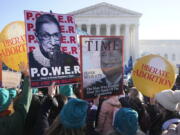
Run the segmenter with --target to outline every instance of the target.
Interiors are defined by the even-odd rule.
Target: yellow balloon
[[[1,33],[0,38],[0,56],[3,62],[10,68],[14,70],[19,71],[19,69],[18,64],[21,62],[25,62],[23,63],[27,64],[27,50],[26,46],[25,29],[25,23],[22,21],[15,21],[5,26]]]
[[[154,97],[156,93],[158,93],[163,90],[167,89],[171,89],[173,87],[175,80],[175,69],[174,67],[169,61],[162,57],[158,55],[148,55],[138,59],[133,68],[132,76],[133,82],[136,88],[146,96],[150,97]]]

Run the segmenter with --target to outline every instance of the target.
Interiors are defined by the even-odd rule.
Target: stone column
[[[120,32],[121,24],[116,24],[116,36],[120,36]]]
[[[125,38],[124,43],[125,41],[124,46],[124,55],[125,53],[124,61],[126,65],[130,56],[130,35],[129,30],[130,26],[131,25],[127,24],[125,26]]]
[[[96,24],[96,35],[98,35],[99,37],[100,33],[100,24]]]
[[[109,36],[111,35],[110,30],[111,32],[111,25],[110,24],[106,24],[106,31],[107,29],[106,35]]]
[[[87,25],[87,32],[90,36],[91,34],[91,25]]]
[[[135,24],[134,29],[134,42],[133,46],[134,44],[133,48],[136,48],[136,51],[134,51],[134,56],[136,60],[139,56],[139,31],[138,33],[139,28],[139,24]]]

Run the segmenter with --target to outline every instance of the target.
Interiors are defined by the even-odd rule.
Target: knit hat
[[[17,91],[15,89],[11,88],[7,90],[9,90],[9,93],[11,98],[15,98],[17,94]]]
[[[60,94],[64,95],[65,96],[72,96],[74,94],[73,91],[73,85],[63,85],[65,86],[60,86]]]
[[[134,110],[130,108],[123,108],[119,109],[115,115],[114,123],[114,127],[118,133],[119,132],[120,134],[127,135],[135,135],[138,129],[138,113]]]
[[[174,119],[170,119],[164,122],[162,126],[162,130],[167,130],[170,125],[176,123],[180,123],[180,119],[178,118],[172,118]]]
[[[64,127],[69,128],[79,128],[84,126],[86,121],[87,111],[88,107],[88,103],[86,101],[79,99],[77,99],[73,98],[69,100],[67,104],[64,105],[60,113],[60,119],[61,125],[62,123]]]
[[[170,111],[180,111],[180,91],[178,90],[174,91],[170,90],[166,90],[162,91],[160,93],[156,94],[155,98],[157,102],[161,105],[166,109]]]
[[[12,98],[15,98],[16,94],[16,90],[14,89],[10,89],[8,90],[4,88],[0,88],[0,112],[1,112],[7,109],[11,102]]]

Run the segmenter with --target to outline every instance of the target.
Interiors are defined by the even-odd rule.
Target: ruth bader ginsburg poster
[[[25,11],[26,39],[27,39],[28,53],[29,66],[31,82],[31,87],[38,87],[51,86],[52,82],[56,82],[56,85],[60,85],[76,83],[80,81],[79,47],[77,41],[77,37],[74,19],[72,15],[68,15],[52,13],[39,12],[35,11]]]

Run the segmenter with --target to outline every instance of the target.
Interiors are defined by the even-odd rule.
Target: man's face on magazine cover
[[[48,55],[50,58],[52,54],[53,55],[55,51],[60,50],[60,43],[61,45],[60,38],[60,32],[57,25],[56,24],[52,22],[53,23],[46,23],[42,24],[38,34],[38,38],[40,43],[40,48],[43,49],[44,52],[48,54]]]
[[[101,47],[100,58],[101,56],[101,68],[103,73],[107,76],[112,76],[118,73],[118,74],[121,73],[122,65],[122,52],[121,47],[120,40],[112,40],[108,42],[106,42],[106,46],[105,48]],[[109,47],[108,49],[107,45],[108,43]]]

